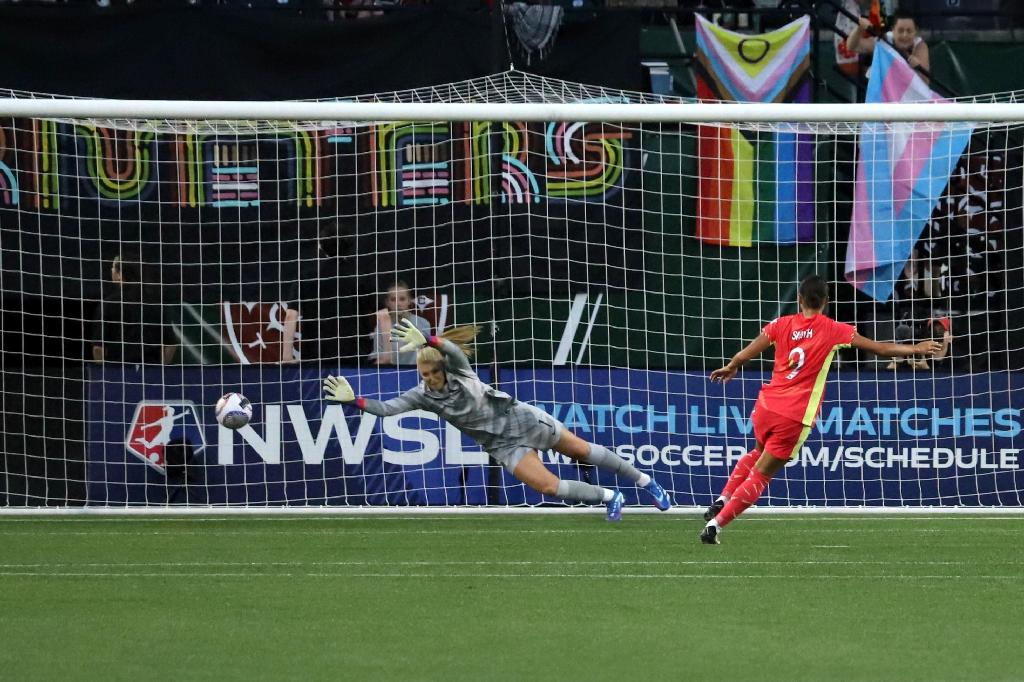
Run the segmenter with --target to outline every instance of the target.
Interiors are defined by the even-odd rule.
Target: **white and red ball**
[[[253,410],[250,401],[240,393],[232,392],[224,395],[218,401],[215,408],[215,415],[219,424],[229,429],[239,429],[248,424],[252,416]]]

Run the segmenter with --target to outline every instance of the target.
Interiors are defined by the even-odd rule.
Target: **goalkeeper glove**
[[[347,379],[343,377],[336,377],[329,375],[324,381],[324,387],[325,397],[329,400],[345,403],[353,402],[356,398],[353,390]]]
[[[391,340],[394,342],[405,342],[398,350],[402,352],[416,349],[427,344],[427,339],[411,320],[405,318],[391,331]]]

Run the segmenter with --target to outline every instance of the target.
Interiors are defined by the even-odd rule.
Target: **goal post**
[[[518,483],[457,430],[423,411],[382,419],[322,400],[321,381],[329,374],[347,376],[359,395],[387,399],[417,384],[416,368],[388,342],[387,329],[405,316],[433,334],[462,323],[481,326],[473,362],[480,379],[552,414],[584,439],[606,445],[660,481],[682,507],[705,506],[723,485],[733,463],[753,445],[749,411],[771,368],[770,353],[723,388],[706,377],[778,315],[796,312],[796,285],[811,272],[830,280],[830,315],[881,341],[939,340],[946,350],[938,361],[892,364],[844,349],[834,364],[820,418],[803,449],[762,500],[764,507],[825,509],[1017,508],[1023,487],[1024,327],[1024,105],[1011,101],[846,105],[694,103],[513,73],[449,86],[331,102],[195,102],[88,100],[17,94],[0,101],[0,253],[3,420],[0,512],[42,507],[176,509],[532,508],[554,503]],[[251,425],[235,432],[217,426],[212,407],[227,392],[242,392],[256,407]],[[631,505],[647,503],[633,487],[547,451],[541,457],[561,476],[620,486]]]

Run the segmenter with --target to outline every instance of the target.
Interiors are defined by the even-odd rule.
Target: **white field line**
[[[454,514],[448,509],[446,514],[420,514],[398,511],[386,514],[358,514],[348,510],[334,514],[312,515],[288,513],[279,515],[270,512],[263,515],[233,514],[226,510],[201,514],[188,514],[184,510],[152,511],[145,514],[119,514],[112,511],[84,514],[48,514],[44,512],[15,513],[11,510],[0,509],[0,524],[54,523],[61,524],[86,523],[200,523],[307,522],[312,521],[353,522],[406,521],[420,523],[443,522],[464,522],[468,520],[484,520],[496,523],[493,513]],[[987,516],[938,511],[927,514],[906,514],[890,512],[884,516],[872,513],[851,520],[851,514],[841,514],[808,512],[776,515],[750,514],[752,510],[745,512],[742,518],[744,523],[785,523],[841,521],[846,522],[915,522],[954,521],[960,523],[967,521],[1024,521],[1024,516],[1018,511],[1005,511],[986,509]],[[698,510],[692,509],[686,514],[648,514],[646,509],[640,510],[627,507],[623,515],[658,516],[664,523],[692,523]],[[568,508],[552,510],[560,514],[566,513],[575,516],[577,511],[599,517],[603,516],[603,509]],[[512,512],[505,515],[507,519],[517,518],[520,514]]]
[[[0,507],[0,521],[5,517],[85,517],[108,516],[153,517],[184,516],[219,517],[233,516],[270,518],[274,517],[333,518],[337,516],[364,517],[409,517],[426,518],[440,516],[462,517],[469,516],[506,516],[510,518],[537,515],[556,515],[599,514],[604,510],[598,506],[504,507],[452,506],[408,507],[300,506],[286,507],[165,506],[146,507]],[[897,509],[890,507],[756,507],[744,511],[744,518],[768,516],[800,515],[817,518],[859,516],[898,518],[945,516],[976,516],[1024,517],[1024,506],[1008,507],[906,507]],[[677,506],[663,513],[652,506],[625,506],[625,513],[631,515],[650,515],[668,518],[701,514],[706,508]]]
[[[82,568],[209,567],[281,567],[406,566],[426,567],[481,566],[499,567],[504,566],[619,566],[742,565],[801,565],[876,566],[927,566],[1024,565],[1024,560],[986,560],[982,562],[961,561],[915,560],[882,561],[878,560],[664,560],[646,561],[624,560],[568,561],[503,561],[499,560],[429,561],[346,560],[340,561],[229,562],[208,561],[194,562],[66,562],[12,563],[0,564],[0,569],[55,568],[78,567]]]
[[[170,527],[166,529],[141,529],[100,527],[78,530],[53,526],[44,529],[27,520],[4,523],[0,519],[0,536],[217,536],[359,536],[382,535],[437,536],[490,536],[513,535],[536,536],[605,535],[677,535],[701,529],[700,523],[692,522],[685,525],[662,523],[651,525],[632,525],[628,522],[612,524],[596,520],[592,526],[572,528],[455,528],[435,527],[429,528],[407,527],[357,527],[334,525],[312,528],[261,527],[257,524],[252,527],[229,529]],[[953,528],[943,527],[901,527],[897,530],[903,534],[946,534],[952,530],[967,530],[980,535],[1020,535],[1023,530],[1020,523],[995,525],[995,521],[1012,520],[996,516],[981,523],[963,525],[964,520],[981,521],[980,517],[965,517],[957,519],[943,519],[963,522]],[[794,534],[832,535],[839,534],[867,534],[878,531],[877,527],[838,528],[822,523],[811,527],[787,527],[779,531],[787,535]],[[748,522],[727,529],[728,535],[767,532]]]
[[[684,532],[678,526],[657,528],[637,527],[560,529],[382,529],[327,528],[316,530],[255,529],[241,530],[111,530],[101,529],[74,531],[70,530],[0,530],[0,536],[187,536],[265,536],[270,535],[297,536],[390,535],[446,535],[450,536],[481,535],[567,535],[574,534],[587,535],[596,534],[645,535]],[[788,534],[852,534],[873,533],[878,529],[823,528],[787,528],[784,532]],[[955,530],[987,535],[1020,535],[1022,529],[1015,527],[996,528],[979,524],[978,526],[960,526]],[[946,534],[950,529],[932,528],[901,528],[898,532],[908,534]],[[760,532],[752,528],[729,528],[728,535]],[[696,533],[701,527],[696,525],[696,529],[689,529]]]
[[[515,578],[534,579],[538,578],[612,580],[634,579],[639,580],[711,579],[716,580],[729,579],[756,580],[768,577],[780,579],[845,580],[905,580],[909,581],[926,580],[1020,580],[1018,575],[925,575],[903,574],[843,575],[817,575],[791,574],[785,575],[684,573],[662,574],[612,574],[604,575],[580,573],[359,573],[292,572],[278,573],[225,572],[211,573],[177,572],[122,573],[74,572],[12,572],[0,572],[0,577],[56,578],[185,578],[189,579],[206,578],[339,578],[343,579],[362,578],[380,579],[389,578],[433,579],[440,578],[473,579],[502,579]]]

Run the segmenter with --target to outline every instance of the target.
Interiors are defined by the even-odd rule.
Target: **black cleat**
[[[719,529],[715,526],[706,526],[701,532],[699,537],[703,544],[720,544],[720,540],[718,538]]]
[[[704,513],[703,517],[705,521],[710,521],[716,517],[719,512],[725,507],[725,501],[717,500],[711,504]]]

